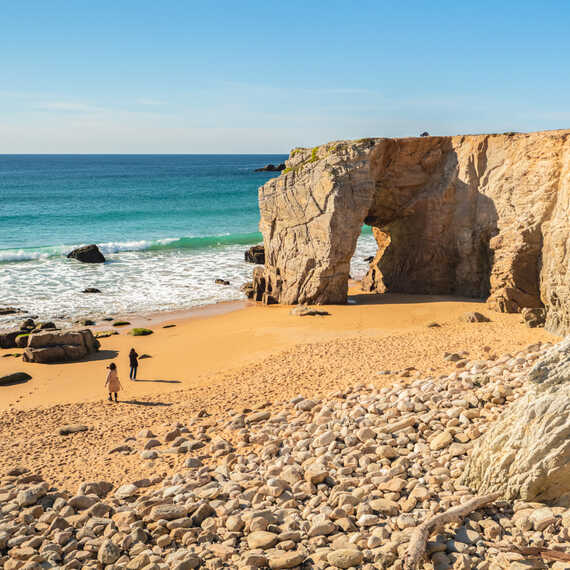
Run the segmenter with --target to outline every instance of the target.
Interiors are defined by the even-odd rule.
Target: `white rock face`
[[[469,459],[464,479],[464,483],[476,489],[481,493],[500,491],[509,499],[520,497],[525,500],[553,500],[570,493],[570,336],[552,349],[528,372],[533,386],[531,391],[512,405],[483,437],[479,439]]]

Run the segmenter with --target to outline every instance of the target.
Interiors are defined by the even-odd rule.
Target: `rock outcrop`
[[[66,257],[74,259],[86,263],[105,263],[105,258],[95,243],[90,245],[83,246],[73,250]]]
[[[570,131],[554,131],[538,133],[395,139],[380,138],[330,143],[313,149],[294,149],[281,176],[269,181],[259,189],[260,227],[263,234],[266,260],[264,273],[256,272],[255,285],[265,303],[342,303],[346,301],[349,266],[363,222],[373,227],[379,250],[363,283],[368,291],[443,294],[487,298],[490,308],[504,312],[518,312],[525,308],[547,308],[546,327],[561,335],[570,329]]]
[[[270,163],[262,167],[258,168],[253,171],[258,172],[272,172],[281,171],[285,169],[285,164],[283,163],[276,165]]]
[[[27,346],[22,359],[27,362],[46,363],[70,361],[80,360],[89,354],[95,352],[99,349],[100,344],[89,329],[84,330],[55,332],[48,332],[33,334],[29,336]]]
[[[245,262],[256,264],[261,264],[262,266],[265,262],[265,254],[263,245],[255,245],[246,250],[244,256]]]
[[[465,472],[464,483],[482,493],[499,491],[508,499],[520,498],[529,501],[537,500],[544,501],[559,499],[566,494],[570,500],[570,336],[553,348],[528,372],[533,389],[513,404],[477,443],[470,456]]]

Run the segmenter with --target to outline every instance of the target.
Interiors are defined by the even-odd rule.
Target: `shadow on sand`
[[[50,362],[41,364],[53,365],[70,364],[74,364],[78,362],[87,362],[96,361],[109,360],[113,359],[117,357],[119,353],[117,350],[101,350],[96,352],[91,353],[81,360],[66,361]]]
[[[112,359],[117,357],[119,353],[117,350],[101,350],[91,354],[82,361],[96,361]]]
[[[357,294],[349,295],[347,299],[347,304],[358,305],[387,305],[410,304],[434,303],[449,302],[459,302],[480,304],[486,300],[484,299],[470,298],[458,296],[446,295],[424,295],[414,294],[392,293],[386,293],[382,294]]]
[[[166,407],[172,406],[172,403],[147,401],[139,401],[135,399],[129,400],[119,400],[118,404],[126,404],[144,406],[149,407],[153,407],[157,406]]]
[[[142,382],[161,383],[181,383],[181,381],[175,380],[154,379],[133,379],[135,380],[130,380],[138,383]]]

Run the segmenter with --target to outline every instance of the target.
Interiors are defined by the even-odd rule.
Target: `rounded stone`
[[[360,551],[353,549],[341,549],[330,552],[327,556],[327,561],[333,566],[337,568],[346,569],[361,565],[363,560],[363,555]]]

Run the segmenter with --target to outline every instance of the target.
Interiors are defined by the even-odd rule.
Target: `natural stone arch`
[[[463,174],[459,174],[459,161],[450,137],[431,137],[419,139],[385,139],[372,150],[370,157],[370,171],[375,189],[373,200],[365,222],[375,228],[374,232],[379,248],[371,267],[363,282],[363,287],[368,291],[434,294],[451,294],[469,297],[487,298],[489,294],[492,253],[489,247],[490,239],[497,234],[497,213],[492,199],[479,192],[479,172],[484,169],[484,140]]]
[[[515,313],[523,308],[547,306],[547,326],[559,333],[570,330],[570,132],[564,130],[544,133],[340,141],[312,149],[295,149],[287,162],[285,172],[259,189],[259,202],[266,257],[265,268],[257,268],[254,277],[255,299],[269,303],[345,303],[350,263],[363,222],[373,226],[379,249],[363,284],[368,290],[487,297],[490,309]]]

